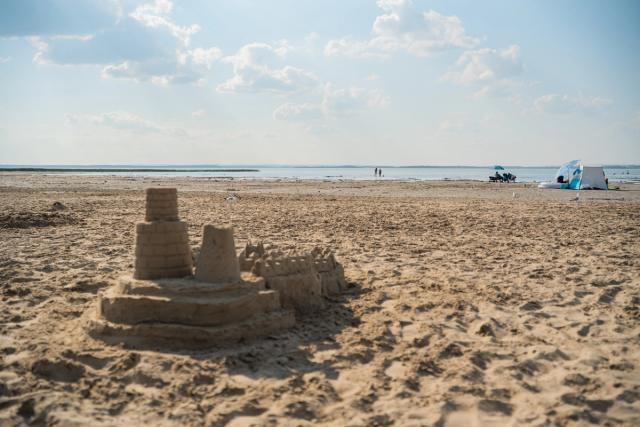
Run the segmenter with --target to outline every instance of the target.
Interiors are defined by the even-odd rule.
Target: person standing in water
[[[378,173],[378,168],[376,167],[374,171],[374,177],[377,177]]]

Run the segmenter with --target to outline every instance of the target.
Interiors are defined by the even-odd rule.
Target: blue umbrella
[[[494,166],[494,170],[505,170],[505,168],[499,165],[495,165],[497,166]]]

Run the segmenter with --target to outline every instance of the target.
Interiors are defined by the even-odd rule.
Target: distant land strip
[[[20,167],[14,168],[0,167],[0,172],[52,172],[183,172],[187,173],[194,172],[260,172],[260,169],[179,169],[157,168],[42,168]]]

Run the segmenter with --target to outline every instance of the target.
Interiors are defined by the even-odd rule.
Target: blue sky
[[[640,1],[498,1],[342,0],[204,1],[190,0],[2,0],[0,12],[0,163],[41,164],[273,163],[318,164],[550,165],[578,157],[592,164],[640,164]]]

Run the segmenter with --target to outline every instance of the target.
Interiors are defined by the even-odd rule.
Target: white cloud
[[[192,117],[197,118],[201,118],[205,117],[206,113],[205,110],[200,109],[200,110],[193,111],[192,114],[191,112]]]
[[[137,7],[129,16],[147,27],[154,28],[163,28],[169,31],[175,37],[182,41],[185,46],[189,45],[191,36],[201,30],[200,26],[196,24],[188,26],[180,26],[171,21],[166,15],[172,12],[173,5],[171,1],[167,0],[155,0],[155,2],[141,5]]]
[[[602,111],[612,104],[612,100],[600,97],[580,95],[576,97],[567,95],[553,94],[548,94],[537,98],[534,102],[534,107],[538,112],[550,114],[563,115],[568,115],[578,113],[593,113]]]
[[[387,105],[388,99],[378,90],[368,90],[356,87],[344,88],[338,88],[329,83],[324,86],[324,95],[322,103],[322,109],[325,115],[336,116],[350,116],[368,108],[380,108]]]
[[[274,46],[264,43],[251,43],[244,46],[234,55],[223,58],[223,61],[232,64],[234,73],[233,77],[217,86],[217,90],[221,92],[294,92],[311,88],[318,85],[318,79],[314,74],[298,68],[282,64],[283,59],[291,48],[288,44],[282,42]]]
[[[101,126],[124,131],[128,131],[136,133],[156,133],[179,138],[188,137],[187,133],[184,129],[167,127],[145,119],[135,114],[124,111],[116,111],[96,115],[82,114],[67,114],[65,117],[67,124],[73,126]]]
[[[474,95],[476,97],[492,96],[503,97],[509,97],[513,100],[519,100],[516,91],[523,83],[516,79],[525,71],[519,45],[513,45],[504,49],[483,48],[464,52],[456,62],[455,69],[446,73],[441,77],[441,81],[447,81],[460,86],[469,86],[478,88]]]
[[[485,84],[472,95],[475,98],[491,97],[496,98],[509,98],[510,102],[518,103],[522,102],[520,91],[525,84],[523,81],[515,79],[500,79]]]
[[[190,36],[200,29],[197,25],[182,27],[172,22],[169,17],[172,10],[172,3],[168,0],[157,0],[152,3],[146,3],[138,6],[130,14],[123,17],[113,26],[88,35],[57,36],[48,38],[38,37],[31,37],[30,42],[37,50],[33,60],[42,65],[102,65],[102,78],[127,79],[138,82],[149,82],[160,85],[187,83],[203,83],[214,63],[222,57],[222,52],[216,47],[196,47],[189,50]]]
[[[464,86],[475,84],[497,81],[517,76],[521,74],[524,68],[520,54],[520,49],[518,45],[514,45],[502,50],[487,48],[464,52],[460,57],[456,63],[457,70],[446,73],[442,79]]]
[[[222,52],[216,47],[207,49],[197,48],[193,50],[177,51],[174,55],[170,55],[164,58],[152,59],[145,61],[126,61],[105,66],[102,72],[102,78],[127,79],[139,82],[150,82],[157,85],[164,86],[175,84],[197,83],[201,84],[205,82],[204,78],[212,67],[213,63],[222,56]]]
[[[196,69],[183,66],[169,57],[168,59],[142,62],[130,61],[126,61],[118,64],[106,65],[102,71],[102,77],[106,79],[123,79],[138,82],[148,82],[160,86],[167,86],[172,84],[203,83],[204,79],[200,71]]]
[[[301,104],[289,103],[285,103],[275,109],[273,113],[273,118],[277,120],[304,121],[316,119],[322,116],[321,106],[319,104],[305,103]]]
[[[372,29],[372,38],[363,41],[355,40],[350,36],[335,40],[330,40],[325,48],[325,55],[330,56],[342,55],[349,57],[381,57],[397,51],[405,51],[416,56],[425,56],[431,53],[454,48],[461,48],[468,49],[477,45],[478,40],[467,35],[460,19],[455,16],[446,16],[432,10],[425,12],[420,11],[415,8],[411,0],[378,0],[377,4],[385,13],[376,17]]]
[[[388,56],[388,53],[371,46],[371,42],[355,40],[350,36],[335,40],[330,40],[327,44],[324,51],[326,56],[343,56],[351,58],[384,58]]]
[[[164,15],[168,14],[172,11],[173,7],[171,0],[156,0],[152,3],[148,3],[144,4],[138,6],[131,15],[147,16],[160,15]]]
[[[323,89],[323,97],[320,103],[304,103],[300,104],[290,103],[286,103],[278,107],[273,114],[274,119],[280,120],[297,121],[310,121],[321,118],[335,118],[351,116],[358,114],[367,109],[381,108],[387,105],[388,99],[378,90],[368,90],[355,87],[343,88],[339,88],[330,83],[326,83]]]
[[[207,69],[211,69],[214,62],[222,57],[222,52],[218,47],[213,47],[208,49],[198,48],[192,50],[188,50],[184,52],[179,52],[178,55],[179,62],[184,65],[190,62],[195,65],[202,66]]]

